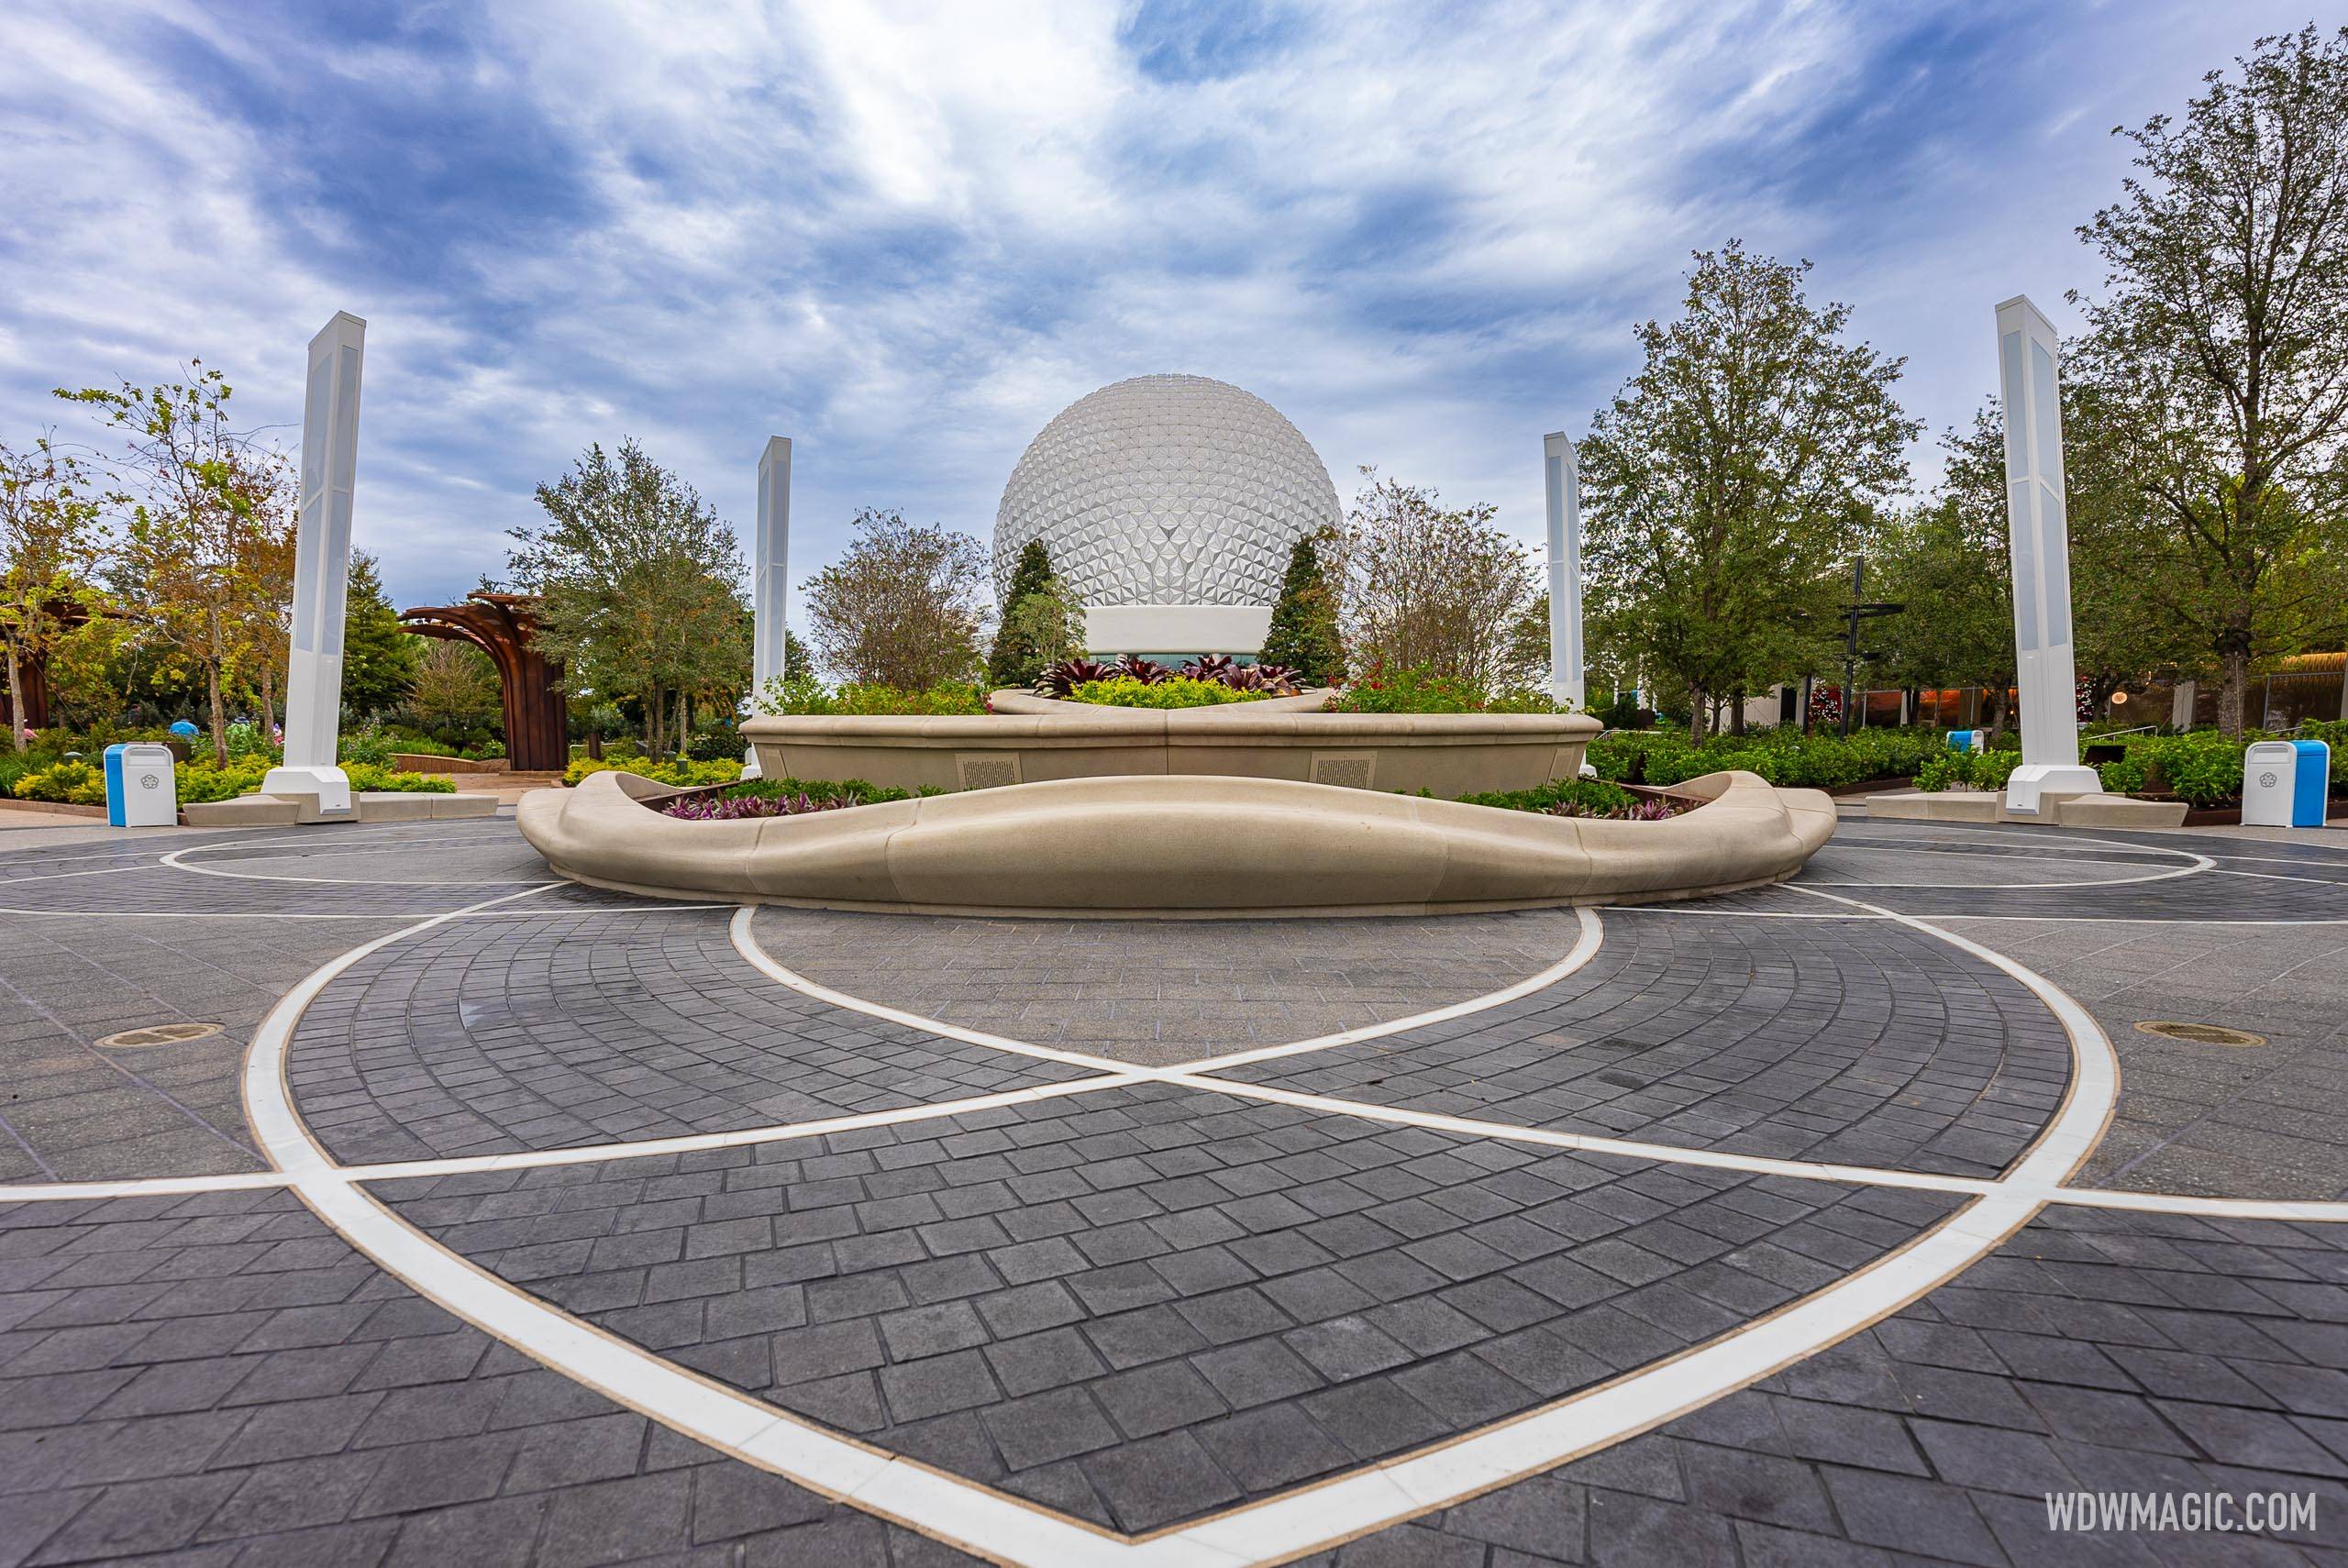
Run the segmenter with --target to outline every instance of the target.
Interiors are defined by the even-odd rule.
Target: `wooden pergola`
[[[532,596],[483,591],[473,591],[462,605],[413,608],[400,613],[404,629],[419,635],[470,643],[490,656],[499,675],[508,766],[517,771],[561,771],[568,764],[567,710],[560,662],[541,656],[533,646],[535,624]]]

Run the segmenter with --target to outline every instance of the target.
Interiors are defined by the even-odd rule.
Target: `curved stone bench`
[[[1184,776],[1119,776],[1037,783],[794,816],[712,823],[670,818],[652,808],[678,791],[626,773],[601,772],[573,790],[534,791],[517,812],[523,834],[558,873],[579,882],[659,897],[764,901],[853,910],[998,915],[1190,918],[1419,913],[1673,900],[1772,882],[1795,873],[1834,831],[1834,807],[1822,792],[1776,789],[1751,773],[1718,773],[1679,786],[1705,804],[1660,823],[1565,818],[1272,778]]]

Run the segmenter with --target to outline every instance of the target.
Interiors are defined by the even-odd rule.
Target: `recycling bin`
[[[173,753],[166,745],[151,743],[119,743],[107,746],[103,759],[109,825],[116,827],[172,826],[178,821]]]
[[[2302,760],[2296,743],[2288,741],[2254,742],[2244,753],[2242,818],[2243,825],[2286,827],[2293,825],[2299,767]]]
[[[1978,751],[1984,749],[1981,739],[1981,733],[1977,730],[1954,730],[1948,734],[1947,745],[1952,751],[1966,752]]]

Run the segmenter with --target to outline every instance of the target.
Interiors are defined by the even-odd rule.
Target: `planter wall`
[[[861,780],[899,789],[963,790],[1093,778],[1182,775],[1278,779],[1442,798],[1528,788],[1578,774],[1588,744],[1602,727],[1587,715],[1329,713],[1315,711],[1318,696],[1175,711],[1125,709],[1058,701],[1008,691],[995,695],[997,712],[983,716],[922,718],[798,716],[756,718],[743,724],[765,777]]]

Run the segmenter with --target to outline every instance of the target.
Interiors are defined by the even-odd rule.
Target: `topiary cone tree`
[[[1052,591],[1055,575],[1046,548],[1040,539],[1029,541],[1022,550],[1002,604],[999,626],[989,661],[989,682],[995,689],[1033,685],[1047,660],[1046,650],[1037,646],[1029,622],[1015,613],[1022,602],[1032,595]]]
[[[1343,679],[1346,667],[1337,626],[1336,602],[1312,536],[1295,542],[1259,657],[1263,664],[1285,665],[1298,671],[1301,685],[1329,685]]]

